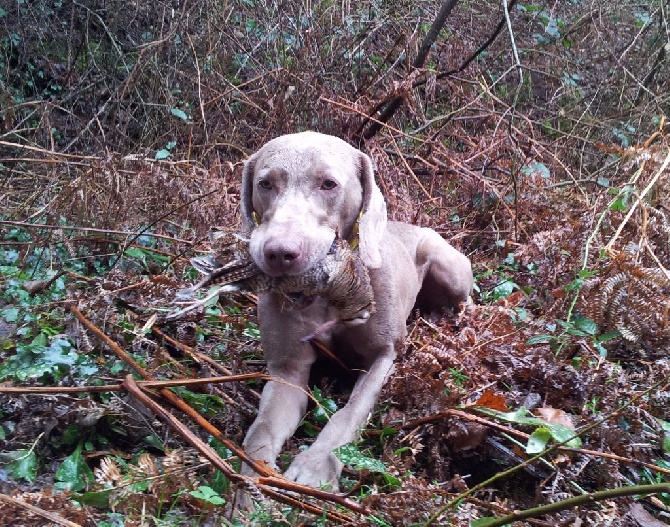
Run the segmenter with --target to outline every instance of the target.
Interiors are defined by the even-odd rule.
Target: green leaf
[[[0,315],[6,322],[10,323],[17,322],[19,313],[19,308],[15,307],[9,307],[1,310]]]
[[[387,469],[383,462],[377,459],[369,457],[361,453],[353,443],[349,443],[340,447],[334,451],[336,456],[346,465],[351,466],[355,470],[366,470],[377,473],[387,474]]]
[[[598,336],[596,340],[601,343],[603,343],[617,338],[621,336],[621,334],[618,330],[614,330],[598,335]]]
[[[628,136],[620,129],[615,127],[612,130],[613,135],[619,140],[623,148],[628,148],[630,145],[630,140]]]
[[[141,249],[137,247],[132,247],[125,249],[124,254],[127,256],[138,259],[144,261],[146,257],[146,252]]]
[[[544,335],[538,335],[531,337],[526,341],[526,345],[531,345],[549,343],[555,337],[551,335],[547,334],[542,334]]]
[[[550,177],[550,172],[548,168],[542,163],[538,162],[523,166],[521,170],[524,174],[529,175],[533,174],[534,172],[538,172],[542,177],[546,179]]]
[[[189,494],[194,497],[215,505],[221,505],[225,504],[225,500],[213,489],[207,486],[199,486],[197,490],[190,491]]]
[[[558,443],[563,443],[572,448],[580,448],[582,443],[580,438],[575,435],[575,431],[565,426],[553,423],[549,423],[539,418],[529,415],[527,408],[523,406],[514,411],[508,412],[503,412],[484,407],[476,406],[473,410],[502,420],[508,422],[524,425],[544,427],[549,430],[553,439]]]
[[[665,452],[670,454],[670,422],[665,421],[657,418],[656,420],[658,421],[665,433],[664,435],[663,448]]]
[[[323,392],[317,387],[313,387],[312,394],[317,405],[313,412],[314,419],[319,423],[327,423],[330,418],[338,409],[337,405],[334,400],[331,399],[324,396]]]
[[[219,296],[218,295],[214,295],[202,305],[205,307],[209,307],[213,306],[217,304],[219,300]],[[214,286],[207,291],[207,295],[214,293],[216,289],[219,289],[219,286]]]
[[[598,332],[598,328],[596,323],[592,319],[585,317],[580,317],[575,319],[575,326],[580,330],[589,335],[596,335]]]
[[[32,341],[30,344],[30,347],[35,349],[39,348],[43,348],[46,347],[47,343],[47,338],[45,334],[43,333],[39,333]]]
[[[492,295],[494,300],[502,299],[507,297],[516,289],[518,289],[518,285],[510,280],[505,280],[494,287],[492,291]]]
[[[603,176],[599,176],[596,180],[596,184],[600,186],[605,188],[609,188],[610,187],[610,183],[609,179]]]
[[[6,466],[7,471],[12,477],[30,482],[34,481],[36,476],[38,467],[36,453],[32,450],[19,450],[6,453],[11,460]]]
[[[619,196],[610,206],[610,210],[623,211],[627,209],[629,208],[626,204],[627,200],[625,196]]]
[[[547,445],[551,438],[551,432],[545,427],[539,427],[533,432],[529,438],[526,448],[526,453],[531,455],[539,453],[546,449]]]
[[[110,503],[110,497],[112,489],[107,490],[87,492],[82,494],[75,495],[75,500],[83,504],[99,508],[108,508]]]
[[[220,413],[221,409],[225,409],[226,405],[220,397],[204,393],[196,393],[183,388],[176,389],[176,391],[184,400],[200,412],[205,415],[212,417]]]
[[[161,149],[156,152],[155,157],[156,160],[162,160],[168,158],[171,154],[169,150],[165,149]]]
[[[178,108],[172,108],[171,110],[171,114],[176,117],[184,121],[188,121],[189,119],[185,112]]]
[[[55,476],[57,482],[53,486],[60,490],[68,490],[79,491],[85,488],[94,481],[94,476],[92,471],[86,463],[82,455],[83,444],[81,442],[73,453],[64,460],[56,471]]]
[[[165,451],[165,445],[163,441],[155,434],[150,434],[143,438],[144,443],[160,451]]]

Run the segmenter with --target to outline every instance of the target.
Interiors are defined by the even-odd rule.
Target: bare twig
[[[646,494],[656,494],[670,492],[670,483],[659,483],[661,484],[638,485],[618,488],[584,494],[546,505],[522,511],[516,511],[504,517],[493,519],[485,524],[488,527],[499,527],[510,524],[513,522],[533,518],[587,504],[609,499],[627,496]]]
[[[174,387],[190,387],[211,384],[235,382],[243,382],[251,380],[271,380],[271,376],[260,373],[252,373],[248,374],[242,374],[225,376],[190,379],[158,380],[137,381],[137,384],[143,389],[158,389]],[[0,393],[9,393],[30,395],[31,394],[87,393],[96,393],[121,391],[124,389],[123,382],[117,384],[93,386],[78,386],[74,387],[56,386],[43,386],[10,387],[0,386]]]
[[[501,32],[506,23],[506,18],[503,16],[489,38],[480,46],[460,65],[454,69],[439,73],[436,79],[442,79],[463,71],[484,51],[494,42]],[[517,0],[511,0],[507,6],[508,11],[516,4]]]
[[[423,40],[416,57],[412,64],[412,68],[417,69],[422,68],[424,64],[429,51],[436,40],[439,33],[443,27],[449,15],[458,2],[458,0],[446,0],[443,4],[424,39]],[[364,121],[359,128],[357,135],[361,135],[366,140],[372,138],[395,113],[406,97],[402,94],[393,97],[386,105],[378,117],[372,123],[367,130],[364,130],[370,119]]]
[[[0,501],[9,504],[18,506],[32,513],[42,517],[51,522],[53,522],[64,527],[81,527],[81,525],[70,521],[60,516],[59,514],[39,508],[13,497],[4,494],[0,494]]]

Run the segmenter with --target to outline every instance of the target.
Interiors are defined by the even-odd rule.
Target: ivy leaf
[[[493,288],[492,292],[494,301],[495,300],[506,298],[516,289],[518,289],[518,285],[510,280],[504,280]]]
[[[9,307],[0,311],[0,315],[6,322],[11,323],[18,321],[19,309],[16,307]]]
[[[386,473],[387,471],[386,467],[383,462],[377,459],[369,457],[361,453],[355,445],[351,443],[349,443],[335,450],[336,455],[345,465],[350,466],[356,471],[365,470],[377,473]]]
[[[70,456],[66,457],[57,470],[55,476],[58,481],[54,484],[54,488],[61,490],[68,490],[79,491],[85,489],[88,485],[94,481],[94,475],[92,471],[86,463],[82,455],[83,444],[81,442]]]
[[[317,405],[313,412],[314,419],[319,423],[323,423],[324,424],[328,422],[330,418],[338,409],[337,405],[334,400],[327,398],[319,388],[315,387],[312,392]]]
[[[542,163],[538,163],[522,166],[521,172],[527,175],[531,175],[536,172],[540,174],[542,178],[548,179],[550,176],[550,172],[548,168]]]
[[[21,479],[29,482],[33,482],[36,476],[38,467],[36,453],[32,450],[17,450],[6,454],[12,460],[6,465],[8,474],[9,472],[14,478]]]
[[[108,508],[110,504],[110,497],[112,492],[112,488],[108,490],[87,492],[82,494],[76,495],[76,501],[91,506],[101,508]]]

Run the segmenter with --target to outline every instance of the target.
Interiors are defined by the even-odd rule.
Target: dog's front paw
[[[334,492],[339,491],[339,479],[343,464],[332,452],[325,454],[312,452],[310,449],[297,455],[285,474],[287,478],[293,480],[297,483],[315,488],[324,488]]]

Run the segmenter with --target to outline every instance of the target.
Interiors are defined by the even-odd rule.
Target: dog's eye
[[[322,190],[331,190],[338,186],[337,182],[331,179],[327,179],[322,182],[321,187]]]
[[[258,186],[264,190],[271,190],[272,188],[272,183],[268,180],[259,180],[258,182]]]

